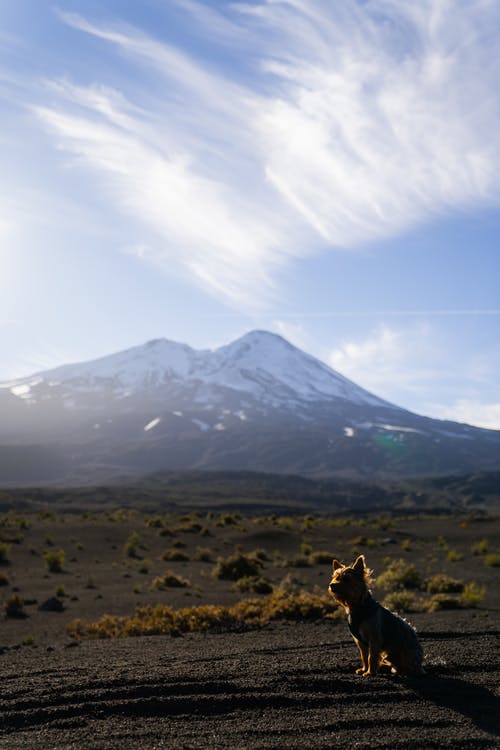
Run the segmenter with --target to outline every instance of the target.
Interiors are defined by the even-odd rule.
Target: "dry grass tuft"
[[[304,592],[298,594],[276,591],[268,596],[243,600],[232,606],[208,605],[176,609],[163,605],[138,607],[132,617],[124,617],[105,615],[96,622],[86,622],[77,619],[67,625],[67,634],[72,638],[122,638],[131,636],[165,634],[174,634],[208,630],[213,629],[232,630],[261,627],[275,621],[313,621],[336,616],[337,607],[328,596]]]

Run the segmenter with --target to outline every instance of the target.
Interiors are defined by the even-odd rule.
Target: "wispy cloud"
[[[215,65],[117,21],[96,22],[72,13],[59,12],[63,22],[110,45],[149,76],[146,94],[123,78],[120,90],[96,83],[87,87],[64,81],[51,82],[52,103],[38,105],[34,111],[58,137],[60,146],[105,176],[106,189],[121,211],[139,220],[158,237],[153,249],[141,257],[165,269],[181,268],[206,289],[237,307],[254,307],[272,295],[277,268],[291,259],[331,247],[349,247],[393,234],[447,212],[500,201],[500,33],[500,6],[492,0],[472,0],[453,6],[446,0],[423,0],[419,4],[382,0],[336,3],[266,0],[246,5],[227,6],[223,12],[205,8],[202,18],[205,36],[227,46],[236,36],[245,52],[244,71]],[[195,18],[203,6],[193,0],[175,3]]]
[[[465,357],[459,340],[453,343],[445,333],[426,323],[412,323],[396,327],[383,325],[372,331],[369,336],[347,339],[330,351],[327,360],[332,367],[369,390],[398,405],[428,416],[456,421],[493,429],[500,429],[500,405],[494,400],[497,393],[498,353],[495,347],[488,351],[486,347],[482,353]]]
[[[429,0],[416,4],[386,0],[367,3],[331,3],[327,11],[323,2],[293,0],[287,3],[266,3],[259,14],[261,23],[280,31],[276,55],[270,52],[265,68],[276,76],[285,95],[269,99],[259,121],[265,145],[267,174],[274,185],[330,244],[345,246],[390,235],[437,214],[483,201],[499,201],[500,181],[497,170],[500,142],[500,102],[494,92],[499,82],[500,53],[496,33],[500,19],[500,7],[494,2],[460,3],[460,9],[445,0]]]
[[[435,407],[434,415],[443,419],[448,419],[474,425],[485,428],[490,429],[500,430],[500,402],[486,403],[478,399],[459,399],[454,403],[447,405],[437,404]]]
[[[396,329],[382,324],[368,336],[361,339],[351,339],[343,342],[329,353],[328,362],[332,367],[369,390],[386,398],[397,393],[404,399],[423,386],[424,390],[427,384],[435,381],[436,371],[423,368],[423,361],[429,362],[432,345],[429,339],[428,326],[422,325]]]

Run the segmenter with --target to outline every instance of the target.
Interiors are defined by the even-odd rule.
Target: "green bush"
[[[460,596],[460,599],[463,607],[470,608],[475,608],[483,601],[485,594],[485,587],[481,586],[474,582],[471,582],[466,584]]]
[[[64,564],[65,559],[65,555],[64,550],[60,549],[55,551],[49,551],[45,552],[43,556],[48,570],[53,573],[57,573],[62,572]]]
[[[471,550],[474,555],[485,555],[488,551],[489,547],[489,543],[487,539],[483,539],[471,545]]]
[[[134,558],[139,557],[138,549],[140,541],[140,538],[137,532],[133,531],[130,535],[127,541],[124,545],[123,550],[126,556]]]
[[[377,585],[387,590],[408,589],[419,589],[422,585],[422,579],[420,574],[416,569],[414,565],[402,559],[398,559],[390,562],[386,570],[377,577]]]
[[[270,581],[262,577],[255,577],[245,576],[236,581],[235,586],[240,592],[253,592],[259,594],[268,594],[273,591],[273,587]]]
[[[0,542],[0,564],[4,565],[9,563],[10,562],[9,557],[11,547],[12,546],[3,542]]]
[[[464,590],[465,584],[464,582],[453,578],[445,574],[437,574],[428,580],[426,586],[427,591],[432,594],[441,593],[447,594],[452,593],[460,593]]]
[[[335,557],[333,553],[328,551],[320,550],[312,553],[309,557],[311,564],[316,565],[316,564],[325,565],[331,565],[334,557]]]
[[[197,561],[210,562],[212,558],[212,554],[210,548],[197,547],[194,554],[194,559]]]
[[[375,539],[367,537],[363,535],[359,535],[352,540],[352,544],[356,546],[360,546],[373,547],[377,544]]]
[[[148,559],[143,559],[140,563],[138,567],[138,572],[142,574],[147,574],[149,573],[152,566],[152,561]]]
[[[460,594],[444,593],[436,593],[431,597],[423,601],[422,605],[425,610],[430,611],[469,608],[475,608],[480,604],[484,597],[485,593],[485,588],[473,582],[471,582],[463,585],[463,589]]]
[[[445,593],[437,593],[423,602],[423,607],[426,611],[433,612],[443,610],[462,609],[462,604],[459,596]]]
[[[219,579],[226,580],[236,581],[247,576],[257,576],[262,563],[255,558],[241,553],[236,553],[226,558],[219,557],[213,571],[213,575]]]
[[[408,612],[415,611],[415,594],[411,591],[403,589],[399,591],[395,591],[387,595],[382,602],[383,606],[391,611],[402,612]]]
[[[164,561],[180,561],[182,562],[189,561],[189,556],[185,553],[177,549],[173,549],[167,550],[161,556]]]
[[[299,555],[293,558],[289,558],[286,562],[286,566],[293,567],[303,568],[311,566],[311,559],[309,556]]]
[[[163,575],[155,578],[151,583],[150,590],[162,590],[169,587],[178,588],[184,588],[189,586],[190,584],[189,580],[177,575],[172,572],[167,570]]]
[[[490,553],[485,555],[484,560],[485,565],[493,567],[499,567],[500,565],[500,554],[496,553]]]

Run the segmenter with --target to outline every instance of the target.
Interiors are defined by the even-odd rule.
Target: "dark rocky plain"
[[[499,648],[500,594],[498,567],[485,562],[500,551],[500,518],[490,514],[360,515],[242,514],[201,510],[187,514],[146,513],[132,510],[101,512],[64,512],[48,505],[45,510],[9,511],[0,515],[0,539],[6,558],[0,570],[6,580],[0,590],[1,609],[14,594],[24,599],[22,616],[0,618],[0,749],[166,748],[500,748]],[[426,655],[426,675],[420,678],[402,678],[386,674],[367,679],[355,674],[359,657],[343,618],[300,622],[275,622],[256,630],[142,636],[124,639],[72,640],[66,633],[66,624],[76,618],[94,621],[106,614],[131,616],[136,606],[159,602],[176,607],[231,603],[256,594],[237,591],[233,582],[214,577],[216,558],[231,555],[236,549],[245,554],[260,552],[261,575],[277,588],[285,579],[298,589],[325,592],[330,578],[330,565],[312,561],[311,553],[325,551],[348,563],[361,552],[378,575],[396,558],[413,564],[424,580],[440,573],[485,587],[485,596],[474,608],[411,612],[405,616],[417,627]],[[183,587],[151,590],[151,582],[168,568],[188,583]],[[47,552],[65,551],[62,572],[49,572],[45,558]],[[61,602],[63,611],[41,611],[38,606],[53,596]],[[387,593],[374,583],[374,595],[381,600]],[[180,559],[163,560],[176,550]]]

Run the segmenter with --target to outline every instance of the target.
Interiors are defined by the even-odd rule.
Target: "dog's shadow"
[[[484,687],[475,685],[465,680],[459,678],[440,675],[433,672],[432,667],[424,677],[408,679],[409,686],[424,699],[444,708],[457,712],[470,720],[480,729],[496,736],[500,736],[500,699],[492,692]]]

